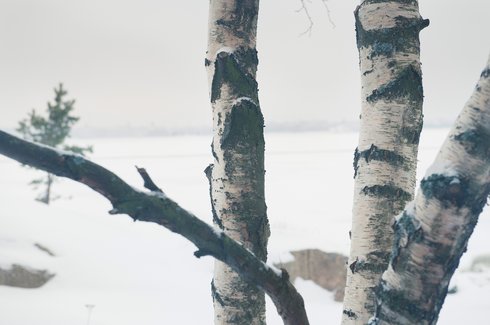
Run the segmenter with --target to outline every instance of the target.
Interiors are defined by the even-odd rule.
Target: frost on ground
[[[39,173],[0,156],[0,268],[7,268],[15,264],[56,274],[48,283],[37,290],[0,286],[1,324],[18,325],[47,325],[86,324],[90,313],[90,325],[171,324],[213,324],[210,288],[213,260],[208,257],[197,259],[193,256],[195,248],[185,240],[161,227],[143,222],[134,222],[127,216],[107,214],[111,207],[107,201],[84,186],[68,180],[61,180],[53,189],[63,197],[48,207],[33,200],[36,194],[26,185]],[[348,253],[353,181],[352,156],[358,136],[353,133],[317,133],[279,133],[266,135],[267,202],[272,234],[269,247],[269,263],[289,262],[292,256],[287,252],[307,248],[318,248],[327,252]],[[145,167],[160,188],[184,207],[208,222],[212,223],[208,183],[203,171],[212,159],[207,136],[181,136],[175,137],[91,140],[95,149],[92,159],[120,175],[133,186],[142,189],[142,182],[133,165]],[[490,226],[489,211],[484,211],[451,287],[456,289],[456,293],[448,296],[438,324],[458,324],[464,321],[475,324],[485,324],[481,310],[489,309],[490,273],[484,261],[490,252],[489,239],[484,230]],[[297,278],[296,285],[305,298],[311,324],[340,323],[341,304],[333,301],[333,295],[309,281]],[[420,150],[419,175],[429,166],[446,134],[446,130],[427,130],[423,132]],[[267,315],[270,325],[282,324],[269,300]],[[472,267],[473,260],[479,262]]]

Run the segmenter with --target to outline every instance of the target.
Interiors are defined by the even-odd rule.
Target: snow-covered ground
[[[46,325],[87,324],[89,311],[86,305],[94,305],[89,325],[213,324],[212,301],[210,291],[213,263],[210,257],[199,259],[193,257],[194,247],[184,239],[158,226],[143,222],[132,222],[128,216],[107,214],[111,207],[107,201],[84,186],[68,180],[60,180],[54,187],[55,192],[63,196],[48,207],[33,200],[35,194],[26,184],[41,172],[25,168],[4,157],[0,157],[0,267],[5,268],[15,263],[53,272],[57,275],[40,289],[23,289],[0,286],[0,325]],[[272,234],[269,249],[269,262],[285,261],[290,258],[287,251],[305,248],[319,248],[328,252],[348,253],[353,181],[352,157],[357,140],[356,133],[311,132],[307,133],[271,133],[266,136],[266,172],[267,202]],[[134,186],[143,187],[134,165],[145,167],[157,183],[168,195],[206,221],[211,222],[208,186],[203,170],[211,161],[209,135],[147,138],[89,139],[78,142],[94,145],[93,160],[117,173]],[[490,254],[490,239],[486,233],[490,226],[489,213],[487,209],[483,214],[453,282],[458,288],[458,293],[448,296],[438,324],[487,324],[483,310],[490,307],[490,272],[469,272],[474,257]],[[337,324],[341,315],[341,304],[334,302],[332,294],[310,282],[299,279],[295,284],[305,297],[311,324]],[[446,130],[431,129],[423,131],[419,162],[419,176],[428,167],[446,134]],[[269,325],[282,324],[269,300],[267,317]],[[35,247],[34,242],[51,249],[56,256],[52,257]]]

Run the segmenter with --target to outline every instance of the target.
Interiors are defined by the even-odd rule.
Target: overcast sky
[[[81,127],[145,127],[172,128],[209,127],[211,118],[204,58],[206,49],[208,0],[177,1],[171,0],[0,0],[0,127],[12,129],[33,108],[45,110],[47,101],[52,99],[54,86],[63,81],[71,98],[77,98],[76,112],[81,118]],[[353,13],[358,0],[328,0],[335,28],[328,22],[327,13],[320,0],[311,0],[309,9],[315,24],[311,36],[298,36],[309,26],[305,14],[296,11],[300,6],[299,0],[262,0],[259,15],[258,48],[260,61],[258,74],[261,105],[267,123],[306,121],[355,121],[359,115],[359,77]],[[421,42],[425,98],[424,113],[427,123],[454,120],[473,89],[490,51],[490,4],[488,0],[447,1],[420,0],[422,17],[431,19],[431,25],[421,33]]]

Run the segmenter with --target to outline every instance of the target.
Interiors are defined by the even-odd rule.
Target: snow
[[[216,58],[220,53],[224,53],[233,54],[235,50],[235,48],[229,47],[225,47],[227,46],[219,48],[216,52]]]
[[[213,270],[213,258],[207,257],[198,259],[193,256],[195,248],[191,243],[159,226],[144,222],[134,222],[127,215],[109,215],[110,203],[87,187],[69,180],[61,180],[54,184],[54,191],[63,196],[48,207],[33,200],[36,195],[27,185],[40,172],[25,168],[6,158],[0,156],[0,180],[3,189],[0,198],[0,267],[5,268],[15,263],[56,273],[52,280],[39,289],[23,289],[0,286],[1,324],[18,325],[46,325],[87,324],[91,304],[90,325],[171,324],[213,324],[210,286]],[[292,257],[289,251],[307,248],[318,248],[328,252],[348,253],[351,218],[353,175],[352,161],[358,135],[354,133],[305,132],[301,133],[266,133],[266,196],[272,234],[269,243],[269,263],[290,261]],[[84,140],[79,144],[94,144],[95,153],[90,158],[113,171],[133,186],[143,190],[142,181],[133,165],[144,167],[158,186],[183,207],[208,223],[212,222],[208,182],[202,170],[213,160],[210,151],[211,136],[180,136],[174,137],[99,139]],[[473,259],[490,254],[490,241],[484,230],[490,226],[489,212],[484,210],[460,267],[450,287],[457,286],[457,293],[448,296],[439,321],[441,325],[463,323],[486,324],[482,311],[490,307],[487,297],[490,289],[490,271],[482,267],[479,272],[470,271]],[[340,324],[342,305],[333,301],[333,295],[309,281],[298,279],[295,284],[305,298],[307,311],[312,324]],[[423,131],[419,153],[419,176],[430,165],[448,130],[433,129]],[[282,322],[268,299],[267,316],[269,325],[278,325]],[[39,243],[53,252],[53,257],[33,245]]]
[[[256,102],[252,99],[249,97],[240,97],[234,100],[233,101],[231,105],[233,108],[233,106],[241,104],[243,101],[247,101],[253,104],[253,105],[258,106]]]

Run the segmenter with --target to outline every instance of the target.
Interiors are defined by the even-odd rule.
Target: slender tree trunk
[[[467,244],[490,192],[490,57],[474,92],[454,125],[433,164],[422,181],[416,198],[397,219],[395,226],[395,243],[389,267],[383,276],[378,295],[376,315],[370,324],[406,324],[417,325],[436,324],[439,313],[447,293],[449,283],[462,255],[466,250]]]
[[[53,181],[53,175],[48,173],[47,178],[47,183],[46,194],[44,203],[48,204],[48,205],[50,204],[51,196],[51,188]]]
[[[46,188],[44,192],[40,194],[40,196],[35,200],[39,200],[38,201],[46,204],[49,205],[51,200],[51,188],[53,181],[54,176],[52,174],[48,173],[47,172],[46,181]]]
[[[359,143],[354,156],[355,181],[352,228],[351,233],[351,250],[348,265],[347,283],[344,301],[342,324],[365,324],[374,313],[375,305],[375,289],[379,282],[382,272],[386,270],[392,246],[393,232],[391,227],[394,216],[401,212],[407,202],[413,199],[414,193],[419,136],[422,128],[422,104],[423,98],[419,51],[419,31],[429,23],[419,15],[417,1],[408,1],[404,0],[392,1],[366,0],[355,10],[357,42],[359,53],[362,91],[361,92],[362,104]]]
[[[267,253],[266,248],[269,232],[264,193],[264,153],[263,118],[259,105],[257,83],[255,79],[258,60],[255,46],[259,0],[211,0],[210,4],[208,49],[205,62],[208,72],[211,102],[213,111],[213,129],[214,135],[212,145],[214,163],[205,170],[210,182],[210,191],[215,224],[231,237],[240,242],[262,260],[266,260]],[[222,262],[216,260],[212,291],[215,313],[215,324],[265,324],[265,303],[264,294],[252,284],[243,281],[239,275]]]

